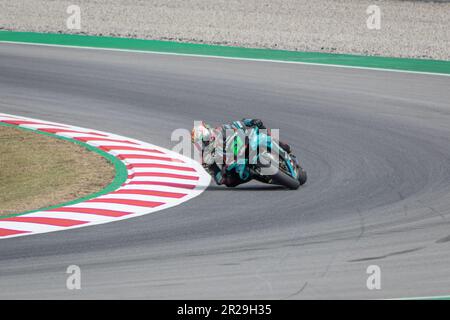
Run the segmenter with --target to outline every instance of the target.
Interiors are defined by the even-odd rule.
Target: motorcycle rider
[[[270,129],[266,128],[260,119],[254,119],[244,118],[244,119],[227,124],[214,128],[202,121],[195,125],[191,132],[191,141],[198,150],[204,152],[204,154],[211,155],[214,151],[215,146],[214,141],[219,137],[226,137],[226,130],[244,130],[256,128],[267,130],[267,134],[270,135]],[[258,176],[252,176],[247,167],[242,170],[237,170],[238,166],[224,164],[220,166],[210,158],[205,161],[202,164],[218,185],[225,185],[228,187],[234,187],[240,184],[245,183],[253,179],[258,179]],[[284,149],[287,153],[291,153],[291,149],[289,145],[278,140],[280,147]]]

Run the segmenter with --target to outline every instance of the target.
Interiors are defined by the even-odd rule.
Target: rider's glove
[[[258,127],[260,129],[266,129],[266,128],[263,123],[260,119],[244,119],[242,120],[247,127]]]

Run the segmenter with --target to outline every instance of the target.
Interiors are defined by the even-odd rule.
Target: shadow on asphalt
[[[241,185],[233,188],[229,188],[225,186],[211,185],[207,188],[207,191],[285,191],[289,190],[281,186],[271,185],[257,184],[259,185]]]

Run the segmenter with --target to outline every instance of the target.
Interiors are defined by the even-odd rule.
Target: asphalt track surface
[[[212,186],[200,196],[177,207],[150,215],[108,224],[60,232],[2,240],[0,244],[0,298],[156,298],[262,298],[285,299],[321,298],[391,298],[416,296],[449,295],[450,288],[450,77],[302,65],[21,45],[0,44],[0,112],[15,114],[113,132],[171,148],[170,134],[176,128],[190,128],[194,120],[203,119],[215,124],[245,117],[262,118],[270,128],[280,128],[280,136],[292,145],[309,174],[309,182],[295,192],[252,182],[234,190]],[[82,290],[66,290],[66,268],[72,264],[80,265],[82,272]],[[381,290],[367,290],[368,265],[378,265],[381,269]]]

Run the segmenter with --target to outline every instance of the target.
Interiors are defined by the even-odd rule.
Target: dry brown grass
[[[77,199],[99,191],[112,182],[115,174],[113,165],[99,155],[76,144],[58,139],[11,127],[0,126],[0,215],[12,214],[42,208]]]

